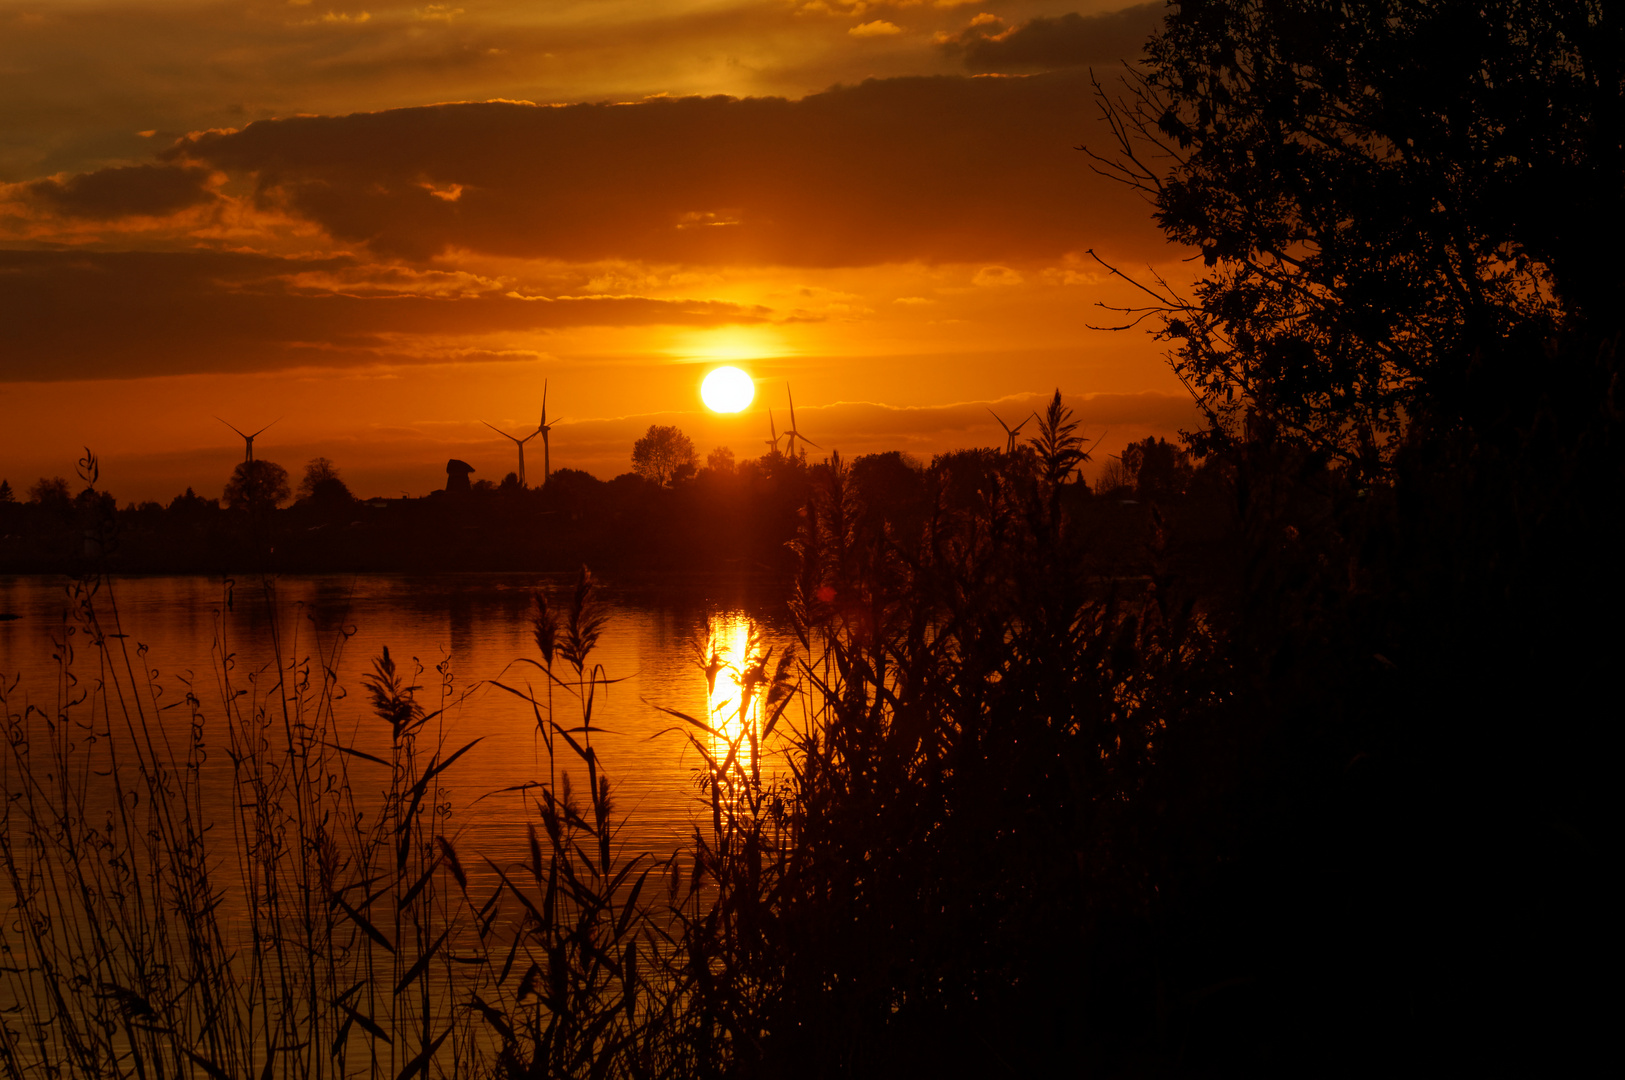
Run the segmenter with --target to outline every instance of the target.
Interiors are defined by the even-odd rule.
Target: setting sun
[[[720,413],[737,413],[749,406],[754,398],[754,383],[749,374],[736,367],[726,366],[714,369],[706,375],[701,388],[701,398],[709,409]]]

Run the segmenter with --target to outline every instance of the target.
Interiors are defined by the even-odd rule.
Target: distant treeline
[[[287,572],[568,571],[585,563],[608,572],[738,571],[788,577],[795,563],[789,545],[814,488],[832,466],[779,452],[737,462],[719,452],[703,468],[681,468],[664,483],[632,471],[605,482],[579,469],[560,468],[540,487],[521,487],[517,476],[417,498],[356,498],[326,458],[309,463],[297,499],[290,499],[282,469],[266,460],[239,467],[222,500],[198,495],[190,488],[167,503],[118,504],[115,494],[86,487],[75,497],[67,480],[43,477],[18,500],[0,491],[0,572],[74,572],[99,565],[116,572],[231,573],[259,570]],[[1182,519],[1216,515],[1211,475],[1193,470],[1186,455],[1166,441],[1148,439],[1109,461],[1098,493],[1081,483],[1068,488],[1068,507],[1096,535],[1102,574],[1142,574],[1153,506]],[[928,463],[899,451],[865,455],[850,462],[850,481],[867,523],[882,524],[903,542],[914,543],[934,513],[968,507],[994,490],[1002,457],[1030,471],[1036,467],[1033,448],[1021,445],[1010,456],[996,449],[966,449],[938,455]],[[272,477],[259,504],[241,481]],[[1212,535],[1218,521],[1195,532]]]

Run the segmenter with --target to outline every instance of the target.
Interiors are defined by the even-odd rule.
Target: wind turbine
[[[518,468],[517,475],[521,488],[526,487],[526,477],[524,457],[524,444],[541,432],[541,429],[522,439],[507,433],[484,421],[480,421],[488,427],[515,442],[518,452]]]
[[[544,446],[544,486],[548,483],[550,476],[550,458],[549,435],[552,425],[547,422],[546,414],[547,382],[544,379],[544,397],[539,425],[537,433],[542,435]],[[559,422],[556,418],[554,424]]]
[[[770,447],[773,456],[779,456],[779,442],[781,437],[776,431],[772,415],[771,408],[769,408],[770,432],[772,437],[768,440],[764,440]]]
[[[215,418],[245,439],[246,451],[245,461],[250,462],[254,461],[253,452],[253,440],[271,426],[280,421],[280,417],[251,434],[246,434],[228,422],[217,416]]]
[[[798,438],[803,444],[812,446],[816,449],[822,449],[817,444],[801,435],[797,429],[794,415],[793,396],[787,381],[787,395],[789,399],[789,404],[791,419],[791,425],[785,434],[788,447],[788,456],[795,458],[795,442]],[[804,457],[804,447],[802,452]]]
[[[1007,442],[1005,452],[1007,456],[1014,453],[1017,438],[1022,427],[1037,415],[1035,413],[1031,413],[1012,429],[995,413],[989,408],[990,413],[1004,430],[1007,436]]]

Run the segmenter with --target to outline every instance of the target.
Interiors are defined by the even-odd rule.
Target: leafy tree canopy
[[[714,472],[722,474],[732,474],[736,468],[735,456],[731,448],[724,446],[713,449],[707,456],[707,468]]]
[[[1238,436],[1249,413],[1344,460],[1379,471],[1405,433],[1418,422],[1443,430],[1503,406],[1506,387],[1528,379],[1529,361],[1554,333],[1613,315],[1621,289],[1620,236],[1625,25],[1617,8],[1597,0],[1493,0],[1471,6],[1439,0],[1184,0],[1148,46],[1146,74],[1106,105],[1120,136],[1120,153],[1099,167],[1145,189],[1169,238],[1199,249],[1208,271],[1188,299],[1156,282],[1146,312],[1161,313],[1177,369],[1209,414],[1208,441]]]
[[[231,509],[246,508],[253,510],[270,509],[289,499],[290,495],[286,470],[273,462],[261,459],[239,463],[224,491],[224,500]]]
[[[60,507],[68,505],[72,498],[68,482],[64,477],[42,477],[28,489],[29,501],[42,505]]]
[[[669,485],[686,465],[691,473],[697,461],[693,441],[674,426],[651,425],[645,436],[635,442],[632,453],[633,469],[639,476],[663,486]]]
[[[192,514],[200,513],[220,509],[217,501],[196,494],[189,485],[183,494],[175,496],[168,506],[168,510],[173,513]]]
[[[324,457],[316,457],[307,462],[298,490],[298,496],[320,506],[343,506],[353,501],[354,496],[342,479],[339,471],[331,460]]]
[[[1148,497],[1162,497],[1183,494],[1191,481],[1192,471],[1187,452],[1163,439],[1149,437],[1126,447],[1121,457],[1122,466],[1128,480],[1140,495]]]

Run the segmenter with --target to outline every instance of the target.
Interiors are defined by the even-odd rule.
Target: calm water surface
[[[521,658],[539,659],[532,635],[533,594],[540,587],[562,599],[573,581],[539,575],[463,574],[434,576],[328,575],[283,577],[276,581],[274,614],[256,581],[195,577],[148,577],[116,580],[112,594],[134,663],[155,672],[163,704],[181,700],[189,685],[203,704],[206,740],[219,749],[227,744],[223,724],[221,651],[231,655],[231,682],[260,696],[276,679],[272,645],[274,629],[287,656],[332,666],[343,694],[334,707],[342,737],[388,755],[389,730],[368,706],[361,678],[385,646],[410,675],[415,664],[426,709],[436,709],[447,690],[445,715],[427,728],[450,749],[483,739],[446,774],[452,791],[453,821],[462,848],[504,861],[520,855],[526,823],[536,820],[524,794],[493,794],[547,777],[547,762],[531,707],[493,684],[545,693],[545,680]],[[754,626],[778,649],[792,636],[779,587],[714,579],[604,588],[609,617],[592,659],[614,683],[595,695],[593,744],[610,778],[625,850],[669,854],[710,817],[697,783],[701,758],[658,705],[703,717],[708,706],[705,678],[696,665],[694,644],[711,630],[728,653]],[[27,701],[52,709],[60,682],[61,642],[70,642],[79,679],[95,680],[101,660],[81,633],[72,633],[63,578],[0,577],[0,620],[0,674],[18,682],[7,698],[14,712]],[[229,815],[229,765],[219,752],[207,767],[222,789],[207,801]],[[555,690],[554,701],[560,723],[579,722],[579,705]],[[358,762],[351,772],[359,789],[375,767]],[[581,764],[562,760],[581,790],[586,778]],[[184,708],[162,713],[169,725],[186,725]],[[185,729],[164,732],[176,748],[187,745]]]

